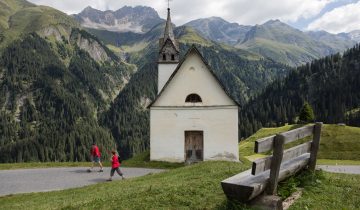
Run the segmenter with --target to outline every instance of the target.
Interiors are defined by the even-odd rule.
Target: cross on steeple
[[[171,0],[167,0],[168,4],[168,8],[170,8],[170,1],[173,1]]]

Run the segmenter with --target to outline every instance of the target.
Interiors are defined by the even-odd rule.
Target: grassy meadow
[[[293,204],[290,208],[290,210],[303,210],[307,209],[318,210],[328,210],[332,209],[337,210],[343,210],[360,209],[360,181],[360,175],[352,175],[344,174],[328,173],[322,172],[322,175],[311,183],[305,184],[303,193],[302,197]]]
[[[325,164],[329,163],[330,165],[335,164],[346,164],[357,165],[360,160],[360,128],[356,127],[345,126],[325,124],[322,128],[322,132],[321,137],[320,146],[318,154],[318,159],[326,159],[324,160],[319,160],[319,163]],[[245,140],[240,142],[239,149],[240,155],[245,157],[251,160],[265,156],[262,154],[254,154],[254,143],[257,139],[273,135],[284,132],[300,127],[299,125],[287,125],[282,127],[274,128],[263,128]]]

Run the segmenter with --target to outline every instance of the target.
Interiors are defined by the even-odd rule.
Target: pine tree
[[[305,123],[313,122],[315,119],[314,113],[312,108],[308,102],[305,102],[302,108],[301,109],[299,116],[299,121]]]

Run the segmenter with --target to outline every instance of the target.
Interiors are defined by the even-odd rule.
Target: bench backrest
[[[275,194],[277,189],[278,179],[280,168],[282,163],[290,160],[300,156],[306,153],[310,153],[310,159],[308,164],[309,170],[315,170],[317,154],[319,146],[322,123],[317,123],[314,125],[310,125],[306,126],[286,132],[271,136],[259,139],[255,142],[255,147],[254,149],[256,153],[260,153],[267,152],[273,149],[273,154],[267,157],[259,159],[253,162],[252,169],[252,175],[256,175],[267,170],[270,170],[270,175],[269,184],[266,190],[268,194]],[[306,137],[310,136],[313,135],[312,141],[307,142],[297,146],[284,150],[284,145]]]

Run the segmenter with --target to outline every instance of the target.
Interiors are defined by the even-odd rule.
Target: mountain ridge
[[[139,6],[133,7],[125,6],[115,11],[109,10],[104,11],[98,10],[88,6],[83,11],[78,14],[72,16],[84,27],[99,29],[105,29],[110,31],[127,32],[127,31],[139,33],[144,33],[150,30],[154,26],[164,21],[153,8],[144,6]]]

